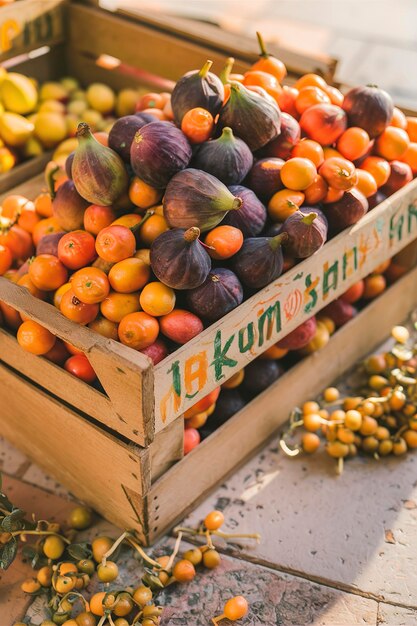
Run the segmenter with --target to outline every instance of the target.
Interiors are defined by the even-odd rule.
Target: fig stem
[[[46,181],[49,193],[50,193],[52,200],[55,198],[56,194],[54,183],[55,183],[54,178],[55,174],[60,170],[60,168],[57,164],[56,167],[49,169],[49,170],[46,175]]]
[[[283,244],[288,241],[288,235],[286,232],[282,232],[277,235],[270,240],[269,244],[272,250],[276,250]]]
[[[230,210],[236,210],[240,209],[243,204],[243,200],[239,197],[235,197],[232,205],[232,209]]]
[[[205,78],[212,67],[213,61],[209,60],[207,60],[199,72],[199,76],[202,78]]]
[[[225,127],[224,129],[223,127],[222,133],[218,140],[224,140],[229,141],[234,139],[234,135],[232,129],[229,127]]]
[[[90,127],[87,123],[83,122],[80,122],[77,128],[76,137],[79,139],[86,139],[92,137],[92,133],[91,132]]]
[[[270,55],[268,53],[266,49],[265,43],[263,38],[260,32],[257,31],[256,34],[258,41],[260,49],[260,56],[263,58],[269,58]]]
[[[200,240],[199,241],[199,242],[203,247],[204,248],[208,250],[215,250],[215,247],[213,246],[211,246]]]
[[[139,222],[133,226],[129,227],[132,232],[132,233],[136,233],[149,218],[154,214],[154,210],[148,210],[143,217],[140,222]]]
[[[305,224],[307,225],[311,225],[318,216],[318,214],[314,212],[311,212],[303,217],[301,221]]]
[[[230,79],[230,75],[235,61],[234,57],[229,57],[227,60],[225,65],[220,73],[219,77],[223,84],[225,84],[229,83]]]
[[[234,91],[239,92],[244,86],[240,83],[237,81],[231,81],[230,83],[230,87],[231,91]]]
[[[190,227],[184,234],[184,238],[186,242],[191,243],[199,238],[200,234],[200,229],[197,227]]]

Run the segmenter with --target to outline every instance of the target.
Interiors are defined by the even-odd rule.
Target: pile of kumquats
[[[361,453],[378,459],[392,455],[401,456],[417,447],[417,348],[416,337],[404,326],[395,326],[392,330],[393,346],[385,352],[368,357],[357,372],[352,391],[358,395],[342,395],[337,387],[330,387],[324,390],[321,399],[308,401],[291,413],[288,429],[282,436],[280,443],[284,452],[290,456],[297,456],[301,451],[311,455],[322,447],[330,457],[337,459],[337,469],[340,474],[343,469],[344,459],[352,458]],[[296,444],[294,440],[301,431]]]
[[[172,552],[154,559],[144,551],[140,544],[140,540],[134,531],[125,531],[116,540],[106,536],[98,536],[90,541],[76,541],[77,531],[82,531],[92,526],[93,516],[89,509],[79,505],[71,511],[67,525],[63,527],[56,523],[25,519],[25,512],[13,505],[4,493],[0,493],[2,508],[0,514],[0,569],[7,569],[16,557],[19,547],[23,550],[22,555],[33,567],[33,576],[22,582],[21,588],[27,595],[44,597],[44,612],[45,618],[39,626],[157,626],[163,622],[163,607],[157,604],[158,593],[176,583],[188,583],[194,579],[199,568],[216,569],[221,563],[221,556],[212,541],[218,536],[225,540],[246,539],[260,541],[258,534],[228,534],[220,530],[225,520],[222,512],[214,510],[207,515],[198,528],[178,527],[175,531],[177,538]],[[229,599],[216,617],[206,616],[215,624],[225,618],[233,622],[243,617],[249,612],[249,604],[243,596],[237,596]],[[134,555],[138,562],[138,575],[142,577],[139,585],[137,579],[132,586],[122,586],[119,580],[119,563],[125,563],[127,558]],[[201,545],[187,550],[179,557],[182,537],[203,539]],[[26,620],[12,626],[31,626],[30,622]]]

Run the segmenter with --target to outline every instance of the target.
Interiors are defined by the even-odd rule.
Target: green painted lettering
[[[398,220],[396,222],[396,215],[392,215],[390,222],[390,226],[389,239],[391,243],[396,237],[401,242],[403,234],[404,216],[400,215]]]
[[[240,353],[244,353],[252,348],[254,344],[254,325],[251,321],[246,327],[239,330],[238,337],[238,345]],[[247,340],[245,344],[245,332],[247,332]]]
[[[417,206],[414,204],[410,204],[408,207],[408,233],[410,234],[416,226],[416,222],[412,219],[417,217]],[[413,221],[414,221],[414,225],[413,226]]]
[[[305,283],[306,287],[305,292],[305,298],[307,297],[311,299],[308,301],[304,308],[305,313],[309,313],[316,307],[318,300],[318,296],[317,292],[316,287],[318,283],[318,279],[316,277],[313,281],[311,274],[306,275]]]
[[[352,249],[344,253],[343,257],[342,272],[342,280],[344,281],[352,274],[352,270],[356,271],[358,267],[358,251],[356,245]],[[351,266],[349,270],[349,267],[351,262],[350,260],[353,255],[353,269]]]
[[[227,356],[227,352],[229,349],[235,337],[234,333],[226,342],[222,349],[221,336],[221,332],[222,331],[218,330],[215,337],[214,342],[214,359],[211,365],[214,366],[215,376],[216,381],[218,381],[226,376],[223,373],[223,368],[228,367],[232,368],[237,365],[237,361]]]
[[[270,339],[272,335],[274,323],[274,317],[275,319],[275,329],[278,333],[281,329],[281,315],[280,304],[279,300],[269,307],[259,316],[258,321],[258,327],[259,337],[258,344],[260,348],[263,344],[265,339],[264,333],[265,321],[267,321],[266,339]]]
[[[329,267],[327,262],[324,266],[323,283],[323,295],[325,299],[331,289],[337,290],[338,281],[338,269],[339,265],[337,260]]]
[[[181,396],[181,378],[180,371],[179,362],[178,360],[173,363],[171,367],[167,372],[169,375],[172,371],[172,383],[174,391],[177,396]]]

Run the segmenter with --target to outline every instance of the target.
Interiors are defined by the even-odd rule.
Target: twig
[[[179,550],[182,538],[182,532],[179,532],[176,541],[174,548],[174,549],[165,568],[168,573],[171,569],[175,558]]]

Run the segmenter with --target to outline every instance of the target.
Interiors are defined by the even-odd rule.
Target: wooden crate
[[[287,418],[293,406],[315,395],[383,341],[393,325],[403,321],[417,306],[417,268],[414,268],[334,335],[324,349],[304,359],[286,373],[268,389],[243,408],[188,455],[168,469],[176,452],[180,456],[177,443],[182,427],[181,420],[177,420],[155,438],[154,442],[146,449],[123,441],[93,424],[87,419],[6,365],[0,365],[0,429],[2,434],[71,490],[76,495],[118,526],[137,529],[144,543],[149,544],[171,527],[273,434],[277,436],[279,427]]]
[[[65,36],[65,21],[64,17],[65,5],[61,0],[20,0],[19,2],[0,8],[0,64],[7,69],[18,71],[46,80],[53,77],[52,68],[60,56],[59,51]],[[41,171],[50,159],[52,152],[47,150],[44,154],[21,163],[8,172],[0,175],[0,194],[32,177]],[[47,64],[42,59],[44,54],[49,54],[50,59]]]
[[[49,361],[23,352],[14,337],[0,328],[0,427],[3,434],[92,506],[118,525],[138,528],[144,542],[152,542],[268,438],[286,418],[294,402],[302,401],[326,384],[381,340],[391,325],[404,317],[416,305],[413,288],[415,269],[337,333],[323,351],[306,358],[209,437],[189,455],[182,459],[183,425],[181,415],[188,408],[333,299],[383,261],[403,249],[417,237],[417,180],[368,213],[360,222],[326,244],[319,253],[301,263],[154,367],[148,357],[66,320],[54,307],[31,297],[26,290],[0,277],[0,299],[44,325],[57,335],[85,352],[97,373],[102,391],[89,386]],[[96,8],[70,3],[67,7],[68,32],[65,46],[51,43],[51,52],[35,60],[27,58],[20,67],[31,68],[53,78],[64,54],[67,58],[66,68],[84,82],[101,79],[117,89],[131,84],[166,85],[159,77],[174,78],[210,57],[219,65],[231,52],[238,59],[237,70],[244,70],[255,57],[255,51],[227,40],[211,40],[207,33],[200,40],[175,24],[169,33],[168,25],[155,24],[148,15],[134,21],[121,15],[112,16]],[[45,184],[40,175],[12,190],[33,199]],[[96,66],[97,58],[103,53],[120,58],[121,62],[115,70]],[[300,71],[325,70],[311,64]]]
[[[0,60],[7,69],[33,76],[43,82],[71,74],[86,85],[94,81],[103,81],[116,90],[126,87],[143,87],[160,90],[171,90],[176,80],[184,73],[211,58],[215,63],[216,72],[220,70],[226,58],[231,55],[236,56],[236,68],[240,71],[247,69],[257,56],[256,41],[223,32],[212,26],[198,23],[198,35],[195,23],[179,20],[170,20],[145,14],[131,14],[123,10],[113,14],[99,8],[95,2],[81,4],[62,0],[21,0],[17,3],[0,9]],[[337,61],[324,55],[310,56],[292,51],[277,49],[276,53],[286,62],[291,75],[297,76],[310,71],[317,71],[331,82]],[[0,176],[0,194],[27,180],[42,171],[52,153],[48,152],[18,165],[9,172]],[[96,62],[103,54],[120,59],[120,64],[112,69]]]
[[[32,297],[27,290],[0,277],[0,299],[45,326],[60,338],[70,342],[87,354],[104,389],[104,393],[74,378],[64,370],[45,360],[25,355],[12,337],[3,331],[0,335],[0,350],[4,361],[29,377],[46,390],[134,443],[145,446],[161,431],[188,408],[342,293],[354,283],[368,274],[379,264],[394,255],[417,237],[417,179],[368,213],[363,219],[331,240],[315,255],[303,261],[155,366],[147,357],[117,342],[105,338],[64,318],[55,307]],[[41,176],[13,190],[31,198],[39,192],[43,183]]]

